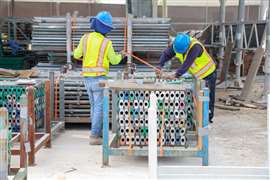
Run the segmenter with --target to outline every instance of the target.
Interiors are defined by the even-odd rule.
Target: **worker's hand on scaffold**
[[[122,59],[124,59],[127,55],[127,53],[123,50],[121,51],[120,52],[121,57],[122,55]]]
[[[159,67],[158,67],[155,69],[156,77],[160,79],[162,75],[162,69]]]
[[[161,77],[162,77],[162,79],[172,80],[176,79],[176,75],[175,72],[170,72],[168,73],[163,73]]]

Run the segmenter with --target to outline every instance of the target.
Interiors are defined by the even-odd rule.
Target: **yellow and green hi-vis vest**
[[[185,61],[190,49],[196,44],[200,44],[203,49],[203,52],[200,57],[197,57],[191,66],[188,70],[194,77],[198,79],[202,79],[206,77],[215,71],[216,67],[215,63],[211,57],[208,53],[205,48],[198,40],[191,38],[191,43],[189,47],[189,48],[185,54],[177,53],[176,52],[176,56],[183,65],[184,61]]]
[[[89,77],[98,76],[104,76],[108,74],[109,68],[109,60],[107,57],[109,44],[112,43],[111,41],[99,33],[94,32],[84,35],[82,49],[83,47],[83,59],[82,72],[83,76],[91,76]]]

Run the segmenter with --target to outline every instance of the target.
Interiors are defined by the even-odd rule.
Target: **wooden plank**
[[[50,139],[50,134],[44,134],[42,137],[35,142],[35,148],[34,146],[35,150],[35,153],[39,151],[43,145],[44,147]]]
[[[12,138],[10,142],[12,144],[16,142],[18,142],[18,141],[20,137],[20,133],[16,133]]]
[[[13,180],[26,180],[27,178],[27,169],[25,168],[20,168],[15,176],[14,176]]]
[[[226,80],[227,80],[227,76],[228,74],[231,61],[232,50],[234,45],[235,44],[230,41],[227,41],[227,44],[226,45],[224,57],[223,64],[222,68],[221,73],[218,84],[220,84]]]
[[[227,106],[219,104],[215,104],[215,107],[219,109],[227,110],[234,111],[240,111],[240,108]]]
[[[259,68],[265,51],[262,47],[260,47],[256,49],[255,54],[253,58],[252,63],[249,70],[248,75],[247,75],[245,83],[240,95],[240,99],[245,100],[245,99],[249,99],[249,95],[252,89],[252,86],[254,82]]]

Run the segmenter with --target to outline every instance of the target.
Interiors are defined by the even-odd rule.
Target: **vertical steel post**
[[[220,33],[219,31],[220,44],[221,46],[219,50],[219,56],[222,60],[224,56],[225,38],[225,17],[226,11],[225,0],[220,0]],[[220,65],[222,66],[222,62],[224,61],[221,61]]]
[[[59,81],[59,120],[63,122],[65,121],[65,96],[64,92],[65,94],[64,89],[64,81],[65,80],[61,79]]]
[[[54,104],[51,101],[51,94],[50,85],[51,85],[49,80],[46,80],[45,83],[45,114],[46,112],[45,117],[45,132],[49,134],[49,139],[47,143],[46,142],[46,147],[49,148],[51,148],[51,119],[53,116],[51,113],[51,104]],[[53,92],[52,94],[54,94]]]
[[[164,18],[168,16],[168,9],[167,4],[167,0],[162,0],[162,17],[164,17]]]
[[[267,132],[268,142],[268,150],[267,148],[268,156],[268,169],[269,173],[268,173],[270,176],[270,94],[268,94],[267,97],[267,128],[268,132],[267,130],[268,134]]]
[[[0,179],[7,180],[8,180],[8,143],[9,139],[8,138],[8,110],[5,108],[0,108]]]
[[[108,118],[109,110],[109,92],[108,88],[105,87],[104,90],[103,107],[103,147],[102,145],[103,151],[103,157],[102,155],[103,166],[108,166],[109,162],[109,116]]]
[[[157,18],[158,16],[158,0],[152,0],[152,16],[153,18]]]
[[[29,165],[34,165],[35,161],[35,127],[36,129],[35,123],[35,119],[34,104],[35,100],[34,99],[34,88],[35,87],[31,86],[27,88],[27,92],[28,92],[27,96],[28,100],[28,109],[29,123],[28,128],[29,126],[29,131],[28,136],[30,143],[30,150],[28,160],[29,158]]]
[[[208,166],[208,131],[207,133],[208,129],[209,113],[209,100],[204,100],[203,103],[203,129],[207,131],[206,132],[203,136],[202,141],[203,141],[202,146],[203,144],[202,151],[203,149],[202,165],[204,166]],[[209,98],[209,89],[207,88],[205,88],[203,89],[204,93],[204,97]]]
[[[29,100],[27,96],[26,95],[22,95],[20,101],[21,108],[20,119],[20,168],[25,168],[27,173],[28,159],[28,154],[30,150],[29,138],[27,137],[29,136],[28,131],[29,123],[31,123],[31,119],[30,119],[28,111],[29,111],[28,106],[29,108]],[[27,149],[25,148],[28,147]]]
[[[71,37],[71,15],[72,14],[68,13],[66,15],[66,45],[67,61],[68,69],[71,69],[71,50],[72,52],[71,48],[72,44],[71,40],[72,42]]]
[[[131,14],[128,15],[127,26],[127,51],[130,53],[132,53],[132,20],[133,18]],[[132,63],[132,60],[130,55],[128,55],[128,64]]]
[[[52,123],[54,120],[54,113],[55,115],[54,108],[54,101],[55,103],[54,96],[55,92],[53,91],[55,90],[54,87],[54,72],[50,71],[52,72],[49,72],[50,88],[50,119]]]
[[[266,3],[269,1],[265,0],[260,0],[259,12],[259,16],[258,20],[265,20],[267,16],[267,8],[268,4]]]
[[[157,169],[158,165],[157,149],[157,109],[157,97],[153,91],[150,96],[150,107],[148,110],[148,116],[149,130],[148,139],[149,137],[148,155],[148,159],[149,177],[151,179],[157,179]]]
[[[245,17],[245,0],[239,0],[238,13],[238,19],[237,30],[235,39],[236,43],[236,57],[235,61],[236,69],[236,76],[235,85],[239,87],[242,86],[241,79],[241,72],[242,56],[243,38],[244,23]]]
[[[264,95],[267,96],[270,92],[270,1],[268,1],[268,12],[267,23],[266,40],[266,56],[264,68],[265,77],[264,84]]]

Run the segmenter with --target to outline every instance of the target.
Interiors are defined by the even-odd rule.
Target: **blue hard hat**
[[[188,35],[181,33],[179,33],[176,37],[173,43],[173,48],[176,53],[181,53],[181,54],[185,53],[188,49],[190,45],[191,41],[190,42],[190,37]]]
[[[111,14],[107,11],[102,11],[100,12],[94,17],[90,19],[91,29],[93,29],[98,32],[102,34],[106,34],[110,32],[113,28],[112,23],[112,18]]]

